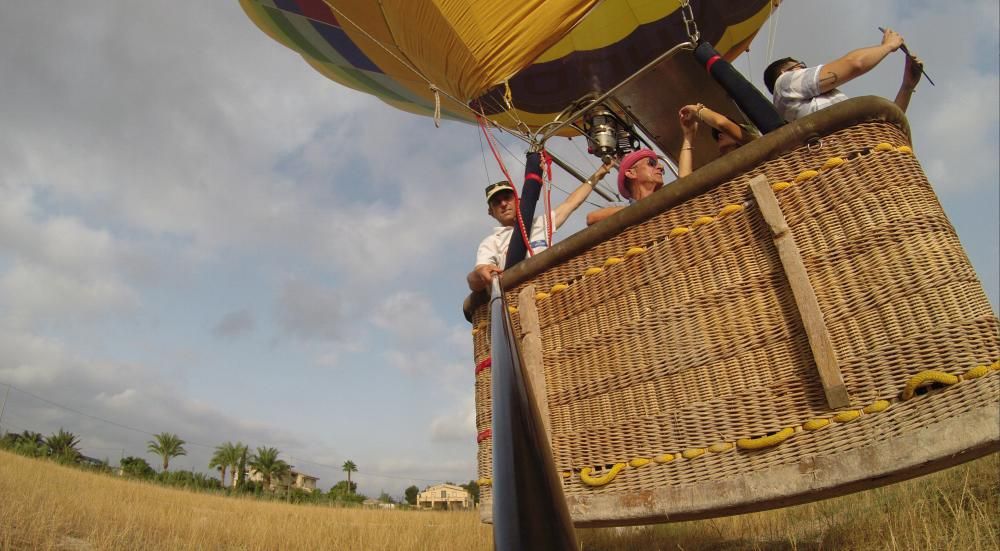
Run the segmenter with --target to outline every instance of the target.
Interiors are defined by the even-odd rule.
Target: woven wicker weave
[[[870,122],[859,122],[810,142],[783,147],[760,144],[757,164],[717,186],[585,250],[579,251],[507,291],[510,305],[528,284],[545,293],[558,283],[569,287],[538,302],[552,448],[557,468],[567,474],[563,489],[577,524],[620,524],[704,517],[805,501],[864,487],[864,478],[878,474],[891,480],[924,472],[902,459],[897,469],[861,464],[825,481],[814,473],[771,493],[733,485],[751,480],[766,486],[770,477],[806,472],[825,457],[844,459],[892,444],[951,429],[944,421],[1000,415],[1000,370],[904,402],[897,399],[910,377],[930,369],[956,374],[1000,360],[1000,325],[961,246],[915,156],[908,149],[906,128],[887,120],[885,104],[869,102]],[[802,322],[770,231],[754,202],[747,182],[761,173],[772,183],[793,183],[775,195],[797,243],[855,411],[881,399],[893,402],[888,410],[812,432],[801,429],[808,419],[832,418]],[[921,441],[923,471],[937,459],[975,445],[978,455],[996,449],[998,436],[988,428],[974,430],[965,443]],[[779,445],[756,451],[732,448],[687,459],[680,453],[772,434],[788,426],[797,432]],[[679,456],[668,462],[626,468],[605,485],[593,487],[580,480],[583,467],[597,477],[616,464],[664,454]],[[477,430],[490,428],[490,369],[475,376]],[[473,310],[475,364],[490,356],[487,308]],[[478,472],[485,483],[491,476],[491,438],[479,442]],[[625,259],[592,276],[581,275],[612,257]],[[489,483],[482,485],[483,518],[490,519]],[[742,205],[742,210],[719,216],[726,205]],[[632,247],[644,247],[646,252],[626,257]]]

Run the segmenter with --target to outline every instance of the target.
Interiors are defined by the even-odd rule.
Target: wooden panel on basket
[[[521,329],[521,340],[522,366],[528,378],[539,414],[542,420],[547,439],[551,443],[552,439],[551,426],[544,369],[540,326],[535,299],[535,285],[528,285],[519,293],[518,306]]]
[[[820,376],[828,404],[832,410],[850,406],[850,399],[816,295],[811,285],[800,253],[773,191],[765,175],[759,175],[750,180],[749,185],[762,214],[773,234],[775,244],[801,317]]]

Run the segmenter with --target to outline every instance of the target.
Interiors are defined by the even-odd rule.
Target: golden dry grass
[[[479,524],[477,513],[360,510],[286,504],[193,493],[86,472],[0,451],[0,549],[170,549],[337,549],[354,550],[423,549],[492,550],[491,527]],[[720,519],[636,528],[578,530],[581,543],[586,550],[679,549],[687,550],[788,549],[997,549],[1000,513],[1000,455],[996,455],[910,482],[802,506]]]

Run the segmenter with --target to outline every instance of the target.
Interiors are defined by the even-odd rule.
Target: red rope
[[[476,365],[475,371],[475,375],[479,375],[482,371],[491,367],[491,357],[487,357]]]
[[[533,256],[534,252],[530,244],[530,240],[523,221],[520,210],[520,200],[513,180],[510,176],[493,142],[493,137],[487,130],[485,120],[483,116],[477,114],[476,118],[487,140],[496,160],[507,180],[514,189],[515,207],[517,223],[529,255]]]
[[[482,442],[484,440],[491,438],[492,434],[491,429],[487,428],[477,434],[477,444]]]

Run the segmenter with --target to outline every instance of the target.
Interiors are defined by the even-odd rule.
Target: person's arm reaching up
[[[889,54],[896,51],[903,43],[903,39],[898,33],[886,28],[881,44],[855,50],[838,59],[823,65],[818,76],[818,88],[820,93],[826,93],[834,88],[868,72],[884,59]]]
[[[617,159],[608,164],[598,167],[597,171],[573,191],[569,195],[559,206],[554,209],[555,215],[553,222],[553,226],[557,229],[563,225],[568,218],[584,201],[601,179],[610,172],[617,162]]]
[[[906,111],[912,95],[922,75],[923,68],[923,64],[921,60],[915,56],[907,55],[904,70],[903,81],[895,99],[895,102],[902,111]]]

